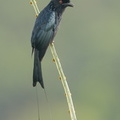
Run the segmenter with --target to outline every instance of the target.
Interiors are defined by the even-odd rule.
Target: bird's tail
[[[35,49],[34,58],[34,62],[33,75],[33,87],[35,87],[38,81],[40,83],[42,88],[44,89],[44,85],[42,75],[41,62],[39,59],[39,51]]]

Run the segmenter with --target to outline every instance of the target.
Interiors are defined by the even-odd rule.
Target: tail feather
[[[37,50],[35,50],[34,57],[34,62],[33,75],[33,87],[35,87],[37,83],[38,81],[43,89],[44,89],[44,85],[42,75],[41,62],[39,59],[39,51]]]

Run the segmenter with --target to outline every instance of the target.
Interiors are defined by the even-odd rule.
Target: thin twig
[[[71,94],[68,84],[66,80],[66,78],[63,71],[61,64],[56,51],[55,47],[53,43],[51,43],[50,46],[51,51],[55,62],[56,64],[57,69],[60,76],[60,79],[62,83],[65,93],[68,105],[71,118],[71,120],[77,120],[74,107]]]
[[[37,3],[35,0],[30,0],[30,4],[33,6],[36,16],[37,17],[40,12],[38,8]]]
[[[69,109],[69,113],[70,113],[71,120],[77,120],[77,117],[76,116],[74,107],[71,94],[68,84],[66,80],[66,78],[63,71],[61,64],[59,59],[55,48],[54,43],[50,43],[50,46],[51,52],[53,56],[54,61],[56,65],[58,72],[60,76],[60,79],[62,83],[65,93],[68,105]],[[30,3],[33,7],[35,11],[36,15],[37,17],[39,13],[39,10],[37,4],[35,0],[31,0]]]

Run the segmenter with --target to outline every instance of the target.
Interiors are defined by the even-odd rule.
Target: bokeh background
[[[55,45],[71,90],[72,95],[75,107],[78,120],[120,120],[120,0],[71,0],[75,4],[74,8],[68,8],[64,14],[57,36],[55,38]],[[31,32],[33,28],[35,17],[34,11],[28,0],[0,0],[0,120],[37,120],[37,116],[36,89],[32,87],[32,79],[33,57],[31,57],[31,47],[30,42]],[[44,91],[38,83],[38,87],[37,85],[39,99],[40,111],[41,120],[68,120],[70,119],[66,102],[63,89],[60,80],[58,80],[58,74],[55,65],[52,61],[52,56],[49,48],[42,62],[43,73],[46,90],[48,98],[48,102],[45,96]],[[37,0],[40,10],[44,8],[48,4],[49,0]]]

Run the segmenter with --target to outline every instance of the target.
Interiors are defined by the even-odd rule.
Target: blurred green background
[[[70,87],[75,107],[78,120],[120,120],[120,0],[71,0],[75,4],[75,8],[68,8],[64,14],[57,36],[55,38],[55,45]],[[31,50],[30,39],[35,19],[34,9],[29,5],[29,0],[0,0],[0,120],[37,120],[36,89],[32,87],[32,79],[33,57],[31,57]],[[52,117],[51,120],[70,120],[68,112],[68,108],[66,102],[63,89],[61,83],[58,79],[58,74],[55,65],[52,61],[52,56],[49,48],[43,60],[42,64],[44,80],[49,102],[48,103],[44,95],[44,91],[38,84],[38,90],[40,106],[40,112],[41,120],[50,120],[50,113]],[[37,0],[40,10],[48,4],[49,0]]]

